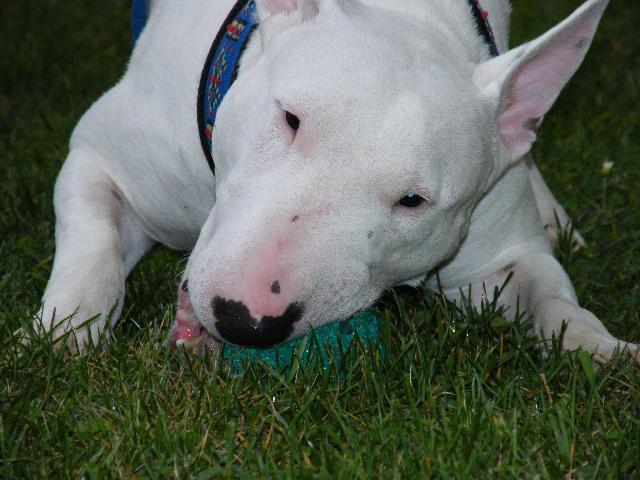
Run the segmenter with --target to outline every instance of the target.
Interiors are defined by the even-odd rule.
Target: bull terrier
[[[542,119],[586,54],[608,0],[588,0],[567,19],[533,41],[508,50],[509,4],[507,0],[317,0],[183,1],[155,0],[124,77],[83,115],[70,140],[70,151],[55,185],[56,251],[53,269],[35,326],[82,349],[108,332],[121,314],[127,274],[155,243],[192,251],[182,279],[173,340],[179,343],[203,337],[211,349],[221,341],[248,346],[270,346],[301,335],[318,326],[369,307],[386,289],[403,284],[440,288],[454,302],[468,295],[475,306],[492,300],[496,287],[503,287],[497,301],[512,319],[521,310],[531,315],[534,333],[547,341],[564,330],[562,347],[587,350],[606,360],[619,348],[638,356],[638,346],[615,339],[592,313],[580,307],[568,276],[552,254],[557,222],[568,226],[569,218],[550,192],[528,155]],[[208,124],[201,103],[220,100],[213,63],[234,81]],[[223,47],[215,58],[214,47],[226,34],[234,41],[245,35],[243,49]],[[573,245],[583,244],[576,232]]]

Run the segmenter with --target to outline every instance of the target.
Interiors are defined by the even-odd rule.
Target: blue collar
[[[237,77],[240,58],[257,23],[257,14],[255,0],[238,0],[221,26],[211,46],[202,71],[199,85],[197,101],[197,119],[199,134],[203,152],[212,171],[215,175],[215,167],[211,152],[212,143],[211,136],[218,109],[224,97]],[[131,20],[133,44],[135,44],[146,24],[149,7],[148,0],[132,0]]]
[[[255,0],[239,0],[235,5],[222,25],[211,47],[202,71],[199,87],[197,103],[198,126],[201,144],[206,158],[211,170],[215,175],[215,165],[211,154],[212,140],[212,131],[220,104],[236,78],[238,70],[240,58],[257,23],[257,16]]]

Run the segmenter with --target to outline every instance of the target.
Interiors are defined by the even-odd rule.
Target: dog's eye
[[[427,201],[422,197],[411,192],[405,196],[398,201],[398,204],[410,208],[415,208],[420,206]]]
[[[286,111],[285,114],[287,123],[291,128],[292,130],[297,131],[299,127],[300,123],[300,121],[298,117],[290,112]]]

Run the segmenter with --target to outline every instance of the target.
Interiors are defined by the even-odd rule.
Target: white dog
[[[202,336],[211,347],[221,340],[243,345],[270,346],[371,305],[387,288],[402,284],[440,285],[452,301],[469,290],[475,306],[492,299],[494,288],[512,276],[498,299],[512,317],[518,309],[531,314],[536,333],[549,340],[567,323],[562,346],[567,349],[581,348],[607,359],[619,347],[637,354],[638,346],[616,340],[593,314],[580,307],[567,274],[551,254],[557,214],[564,225],[569,220],[526,155],[535,139],[535,130],[586,54],[607,0],[589,0],[565,21],[535,40],[508,51],[508,1],[482,0],[482,5],[464,0],[254,0],[257,18],[243,51],[238,75],[203,137],[198,90],[208,51],[221,27],[234,36],[246,25],[228,22],[239,7],[235,0],[156,0],[124,78],[89,109],[73,133],[70,152],[55,186],[56,256],[37,325],[59,338],[68,331],[81,349],[118,319],[121,312],[127,274],[156,241],[177,249],[193,249],[184,276],[173,340],[184,343]],[[214,177],[202,151],[202,144],[215,167]]]

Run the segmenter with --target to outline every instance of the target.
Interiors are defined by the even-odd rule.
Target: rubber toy
[[[357,336],[364,347],[370,349],[380,345],[379,334],[381,319],[372,312],[367,310],[357,314],[346,320],[333,322],[319,327],[306,335],[268,349],[250,348],[244,348],[227,344],[223,348],[223,356],[233,373],[239,374],[243,372],[245,366],[252,362],[259,362],[281,372],[288,372],[294,366],[294,362],[300,362],[305,366],[315,359],[322,361],[323,367],[327,371],[331,358],[339,366],[344,354]]]

